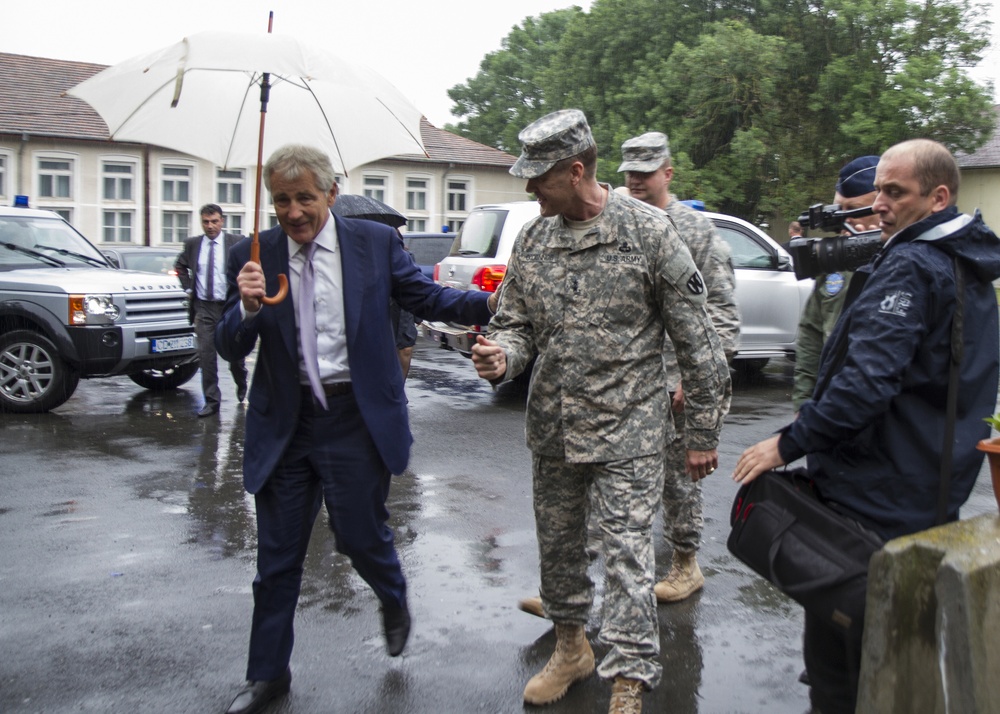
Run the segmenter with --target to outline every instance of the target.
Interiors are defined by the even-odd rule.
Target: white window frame
[[[243,227],[243,221],[244,217],[242,213],[238,212],[232,212],[226,211],[223,215],[223,231],[229,233],[244,234]]]
[[[74,202],[77,193],[76,189],[77,169],[77,156],[56,152],[37,153],[35,160],[36,179],[35,183],[38,200],[47,204],[65,206]],[[65,178],[65,187],[67,195],[57,195],[56,185],[59,178]],[[53,167],[43,168],[43,162],[58,162],[67,164],[67,168],[61,169]],[[43,182],[46,178],[50,180],[53,191],[52,195],[43,194]]]
[[[231,206],[235,206],[241,209],[246,205],[246,195],[247,191],[246,178],[246,172],[242,169],[224,169],[216,167],[215,172],[215,187],[216,203],[225,209]],[[238,200],[231,200],[233,190],[239,191]],[[228,214],[228,209],[223,211]],[[234,174],[227,176],[222,174]],[[222,194],[225,187],[225,195]]]
[[[100,199],[103,205],[124,206],[133,206],[137,204],[136,196],[140,181],[138,163],[135,159],[122,157],[100,157]],[[128,181],[130,196],[123,198],[120,194],[121,183]],[[130,169],[128,173],[107,171],[109,166],[126,166]],[[109,180],[113,182],[116,188],[116,195],[112,197],[107,196],[107,189]]]
[[[175,212],[179,206],[191,207],[197,193],[194,181],[197,167],[191,162],[177,161],[162,161],[159,167],[159,178],[158,185],[161,205],[168,206]],[[172,184],[178,184],[186,183],[187,189],[187,196],[183,200],[174,195],[167,199],[166,185],[168,181]],[[179,176],[168,175],[167,170],[182,170],[187,170],[187,180],[183,181]]]
[[[193,211],[175,210],[161,210],[161,243],[167,245],[179,245],[188,237],[192,236],[193,216]],[[182,225],[175,225],[174,218],[180,218],[182,217],[186,218],[186,226]],[[184,220],[179,222],[184,225]]]
[[[123,210],[110,207],[106,207],[101,212],[101,228],[102,242],[110,244],[133,244],[136,229],[135,220],[136,212],[132,210]],[[120,219],[128,217],[128,221],[124,222]]]
[[[472,184],[472,177],[460,176],[448,176],[445,182],[445,201],[446,213],[449,215],[458,215],[463,218],[467,216],[471,210]],[[453,206],[452,196],[461,196],[461,206]],[[461,183],[465,186],[460,189],[451,187],[453,183]]]
[[[388,204],[387,198],[391,193],[390,179],[391,175],[385,172],[366,172],[362,174],[362,195],[375,199]],[[379,181],[378,188],[374,183],[370,188],[369,181]]]
[[[445,207],[444,224],[450,232],[458,232],[471,211],[473,200],[473,177],[462,175],[449,175],[444,179]],[[453,196],[461,196],[460,206],[453,200]],[[453,188],[453,184],[463,183],[463,188]]]
[[[405,180],[406,190],[405,203],[407,215],[413,215],[422,217],[427,216],[429,212],[431,177],[426,175],[406,175]],[[411,187],[410,182],[418,181],[423,183],[422,187]],[[411,205],[418,202],[410,200],[419,196],[422,200],[422,205]]]

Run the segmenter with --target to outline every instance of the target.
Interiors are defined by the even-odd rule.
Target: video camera
[[[877,230],[859,232],[845,220],[851,218],[858,218],[874,215],[871,207],[848,210],[841,210],[839,205],[815,204],[798,217],[798,221],[807,227],[849,234],[823,238],[797,238],[790,241],[787,247],[793,258],[796,279],[814,278],[820,274],[846,270],[853,270],[866,264],[882,247],[881,232]]]

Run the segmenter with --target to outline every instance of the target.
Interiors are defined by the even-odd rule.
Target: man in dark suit
[[[306,552],[314,521],[324,500],[337,546],[380,599],[388,652],[392,657],[401,654],[411,629],[405,582],[394,545],[385,504],[392,474],[405,470],[411,442],[402,376],[389,319],[390,297],[421,318],[483,324],[491,317],[487,294],[446,289],[426,278],[408,255],[396,231],[374,222],[332,216],[330,209],[337,195],[335,174],[325,153],[295,144],[278,149],[262,170],[280,226],[260,234],[260,264],[249,261],[250,240],[241,241],[231,252],[227,272],[229,288],[225,312],[216,332],[217,349],[226,360],[242,358],[260,341],[246,424],[243,485],[255,496],[258,534],[258,561],[246,683],[227,710],[231,714],[255,712],[289,689],[294,615]],[[280,272],[289,276],[289,297],[276,305],[262,303],[267,285],[273,294]]]
[[[198,413],[199,418],[218,414],[222,395],[218,385],[218,367],[214,337],[216,326],[221,319],[226,295],[225,270],[227,253],[243,236],[223,232],[223,210],[215,204],[207,204],[199,210],[204,234],[186,239],[182,251],[174,264],[182,285],[189,295],[189,318],[194,326],[197,338],[205,404]],[[243,403],[247,393],[247,371],[244,358],[230,361],[229,368],[237,388],[237,400]]]

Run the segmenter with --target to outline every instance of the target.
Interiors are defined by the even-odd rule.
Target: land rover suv
[[[81,378],[127,375],[139,386],[154,390],[172,389],[189,380],[198,370],[195,336],[188,319],[187,296],[174,276],[115,269],[98,249],[55,213],[48,211],[0,207],[0,411],[21,413],[44,412],[59,406],[71,397]]]

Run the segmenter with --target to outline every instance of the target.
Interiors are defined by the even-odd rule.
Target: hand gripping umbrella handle
[[[278,274],[279,287],[278,292],[273,296],[270,297],[266,295],[261,298],[262,303],[271,306],[278,304],[284,300],[288,293],[288,281],[285,274]],[[251,245],[250,260],[260,265],[260,251],[257,233],[255,231]]]

